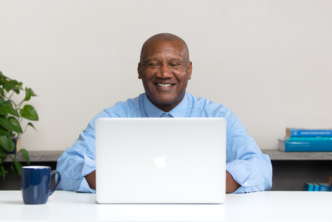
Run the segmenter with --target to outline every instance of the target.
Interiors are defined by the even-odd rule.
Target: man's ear
[[[138,69],[137,67],[138,74],[138,78],[141,79],[142,79],[142,74],[141,76],[142,70],[142,68],[140,63],[138,63]]]
[[[190,80],[191,79],[192,71],[192,62],[189,61],[188,66],[188,79]]]

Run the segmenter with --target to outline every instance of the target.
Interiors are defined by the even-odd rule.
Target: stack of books
[[[331,187],[332,181],[332,176],[327,176],[326,179],[325,183],[305,183],[304,187],[304,191],[332,191],[332,185]]]
[[[279,139],[278,149],[282,151],[289,152],[332,152],[332,129],[306,129],[286,128],[286,135],[283,139]]]

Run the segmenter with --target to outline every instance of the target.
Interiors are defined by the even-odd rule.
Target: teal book
[[[313,191],[319,191],[319,184],[315,183],[313,184],[314,186]]]
[[[287,141],[309,141],[307,140],[312,141],[312,140],[315,141],[324,141],[329,140],[327,141],[332,141],[332,137],[284,137],[284,140]]]
[[[314,189],[314,185],[311,183],[305,183],[304,187],[304,191],[313,191]]]
[[[291,152],[332,152],[332,140],[317,141],[311,140],[313,141],[308,140],[298,141],[291,141],[293,140],[286,141],[282,139],[279,139],[278,148],[280,151]]]

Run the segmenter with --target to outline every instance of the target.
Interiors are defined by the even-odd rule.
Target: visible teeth
[[[165,87],[169,87],[173,84],[165,84],[157,83],[158,86]]]

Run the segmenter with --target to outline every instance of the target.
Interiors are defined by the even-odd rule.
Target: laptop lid
[[[101,118],[96,120],[96,199],[98,203],[223,203],[225,199],[226,157],[226,120],[222,118]]]

